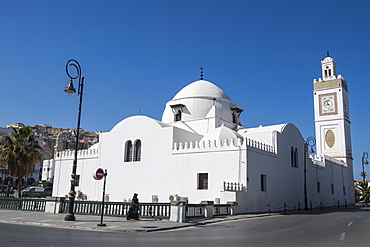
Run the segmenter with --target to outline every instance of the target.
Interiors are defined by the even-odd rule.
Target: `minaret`
[[[316,79],[314,81],[314,102],[315,120],[317,152],[318,155],[324,154],[333,158],[343,161],[348,165],[352,165],[352,150],[351,143],[350,122],[348,98],[348,88],[346,80],[340,75],[337,76],[336,71],[336,62],[327,52],[327,57],[321,61],[322,69],[322,78]]]

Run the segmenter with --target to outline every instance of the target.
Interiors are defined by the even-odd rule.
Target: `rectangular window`
[[[266,175],[261,174],[261,191],[266,191]]]
[[[75,186],[79,186],[80,179],[80,175],[76,175],[75,184]]]
[[[331,184],[331,193],[334,194],[334,184]]]
[[[321,193],[321,186],[320,182],[317,182],[317,193]]]
[[[207,190],[208,188],[208,173],[198,173],[198,184],[197,189],[200,190]]]

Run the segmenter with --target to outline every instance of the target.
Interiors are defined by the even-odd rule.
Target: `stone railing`
[[[264,151],[272,153],[276,153],[276,148],[274,146],[263,143],[252,139],[246,138],[246,145],[250,147],[251,147]]]
[[[244,191],[245,188],[242,183],[230,182],[225,182],[224,180],[223,185],[224,191]]]
[[[29,199],[21,198],[1,197],[0,200],[0,209],[24,210],[29,211],[45,211],[45,200],[43,199]]]
[[[215,149],[222,149],[242,147],[243,141],[240,139],[232,139],[228,140],[226,139],[224,140],[209,140],[205,141],[187,142],[174,143],[173,145],[173,149],[174,151],[179,150],[194,150]]]
[[[139,216],[142,218],[170,219],[170,203],[140,203],[140,210]],[[80,214],[101,215],[101,207],[102,203],[99,201],[75,201],[74,210],[76,214]],[[109,216],[125,217],[132,203],[124,202],[105,202],[104,207],[104,215]],[[69,204],[69,200],[63,200],[60,210],[60,212],[67,213],[68,206]]]
[[[201,217],[212,218],[215,216],[224,215],[233,215],[237,214],[237,202],[229,202],[225,204],[214,204],[213,201],[203,201],[199,204],[190,204],[180,201],[174,201],[170,203],[140,203],[139,217],[142,218],[168,219],[175,222],[186,222],[186,219]],[[52,197],[45,199],[8,198],[0,197],[0,209],[36,211],[51,213],[67,213],[69,201],[62,198],[58,198]],[[75,201],[74,210],[74,214],[101,215],[102,202],[98,201]],[[109,216],[125,217],[132,203],[122,202],[106,202],[104,205],[104,215]]]
[[[181,142],[173,144],[173,152],[180,151],[187,151],[210,150],[226,150],[230,149],[241,148],[244,143],[249,147],[255,148],[263,151],[276,154],[276,149],[274,146],[270,145],[254,140],[247,138],[246,137],[245,142],[239,138],[238,139],[212,140],[201,141],[189,142]]]

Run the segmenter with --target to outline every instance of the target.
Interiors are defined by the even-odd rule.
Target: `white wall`
[[[95,181],[92,176],[98,167],[108,170],[106,192],[109,196],[110,201],[120,201],[127,200],[132,197],[133,193],[138,193],[141,202],[151,202],[153,194],[158,196],[159,202],[169,202],[169,195],[177,195],[183,197],[188,197],[189,203],[198,203],[202,201],[214,201],[219,197],[221,203],[237,200],[239,204],[239,212],[266,212],[269,201],[272,210],[282,208],[285,201],[289,207],[297,206],[299,200],[304,206],[304,141],[298,129],[292,124],[281,125],[269,128],[262,136],[276,146],[274,148],[263,143],[243,141],[214,142],[204,144],[193,141],[174,145],[173,140],[174,133],[183,138],[190,140],[197,139],[197,135],[193,134],[186,135],[186,130],[179,131],[174,127],[143,116],[136,116],[125,119],[114,127],[111,132],[101,134],[99,145],[85,151],[81,151],[78,160],[77,172],[80,176],[80,185],[75,189],[87,194],[88,200],[101,200],[103,181]],[[350,204],[351,191],[350,178],[348,173],[352,170],[341,166],[332,161],[325,161],[318,169],[307,156],[307,176],[308,198],[316,206],[323,197],[326,205],[332,205],[332,201],[339,200],[343,205],[345,197]],[[73,151],[61,153],[60,157],[55,160],[54,196],[63,196],[68,194],[70,186],[70,177],[73,160]],[[130,140],[134,143],[136,139],[141,139],[142,147],[141,162],[124,162],[124,149],[126,141]],[[208,190],[197,190],[197,173],[208,173]],[[223,182],[241,183],[246,186],[244,191],[224,191]],[[291,166],[291,147],[297,148],[299,157],[297,168]],[[266,191],[261,191],[261,174],[266,175]],[[316,178],[321,180],[321,194],[316,193]],[[335,188],[335,194],[328,193],[327,188],[333,181]],[[343,183],[341,178],[346,178],[345,186],[349,193],[343,194]]]

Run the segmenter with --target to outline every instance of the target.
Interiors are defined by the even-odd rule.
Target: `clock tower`
[[[336,62],[328,53],[326,58],[321,61],[322,71],[322,78],[316,79],[314,81],[314,101],[315,121],[317,152],[318,155],[323,154],[342,161],[348,165],[352,164],[352,153],[350,127],[350,122],[348,98],[348,88],[346,80],[340,75],[337,76],[336,71]]]

